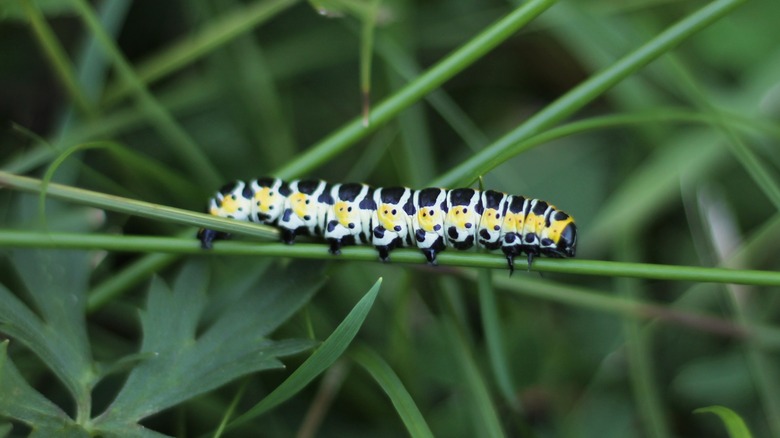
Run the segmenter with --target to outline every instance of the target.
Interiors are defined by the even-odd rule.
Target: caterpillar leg
[[[390,250],[390,246],[375,246],[376,250],[378,251],[379,257],[382,262],[389,262],[390,260],[389,254]]]
[[[512,253],[506,253],[506,258],[509,270],[510,276],[511,277],[514,271],[514,256],[516,256]]]
[[[439,236],[429,247],[421,249],[427,260],[430,265],[437,265],[436,259],[436,255],[440,252],[444,251],[446,247],[444,243],[443,237]]]
[[[296,234],[296,231],[285,228],[280,228],[282,239],[282,241],[286,244],[290,245],[294,243]]]
[[[391,241],[386,245],[375,245],[376,250],[378,251],[380,260],[383,262],[389,262],[390,260],[389,254],[392,250],[396,248],[400,248],[404,246],[404,242],[402,238],[398,237]]]
[[[422,249],[422,251],[430,265],[437,265],[436,258],[437,252],[435,249],[431,248],[426,248],[428,249]]]
[[[353,236],[346,236],[339,239],[332,238],[326,239],[329,243],[329,252],[333,255],[341,255],[341,247],[349,245],[354,245],[356,242]]]
[[[330,245],[329,246],[329,252],[333,255],[340,255],[341,253],[341,249],[342,245],[340,240],[338,239],[328,239]]]
[[[213,241],[216,240],[228,239],[231,237],[230,233],[223,232],[207,229],[199,229],[197,236],[201,242],[201,249],[211,249],[213,245]]]

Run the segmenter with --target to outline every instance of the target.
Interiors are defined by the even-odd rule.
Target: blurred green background
[[[316,149],[348,123],[359,123],[367,85],[372,111],[444,57],[517,8],[518,2],[460,0],[415,2],[390,1],[98,1],[91,7],[135,73],[136,87],[85,21],[79,2],[7,0],[0,4],[0,164],[6,172],[39,177],[66,149],[83,146],[56,168],[55,182],[198,212],[222,182],[274,174],[419,188],[443,182],[473,183],[447,174],[626,56],[639,56],[641,46],[696,12],[737,1],[559,1],[489,52],[389,120],[375,123],[332,156]],[[94,360],[109,362],[136,352],[144,336],[137,311],[152,304],[150,278],[158,276],[171,284],[189,258],[204,260],[211,278],[197,333],[224,318],[231,303],[266,293],[273,272],[286,278],[324,278],[317,294],[305,299],[271,337],[324,341],[379,277],[385,278],[378,297],[348,352],[290,400],[226,434],[269,436],[396,436],[406,434],[403,409],[390,401],[359,357],[364,348],[382,359],[400,379],[392,387],[406,391],[435,436],[729,436],[716,415],[692,413],[698,408],[721,404],[739,414],[756,437],[780,435],[778,288],[528,272],[485,271],[474,268],[432,267],[355,261],[322,262],[231,256],[157,258],[133,252],[82,251],[88,260],[79,289],[69,291],[84,302],[107,283],[115,292],[86,318],[85,331]],[[576,217],[580,232],[578,257],[586,259],[774,271],[778,270],[780,131],[780,1],[750,0],[591,101],[560,117],[573,131],[519,150],[482,176],[484,187],[548,200]],[[213,432],[222,419],[246,411],[281,383],[309,354],[282,359],[287,369],[241,374],[215,390],[185,398],[140,423],[152,430],[181,437]],[[48,200],[46,229],[117,235],[180,235],[184,228],[164,222]],[[10,339],[9,356],[31,386],[75,418],[79,409],[54,366],[0,325],[0,338]],[[56,290],[32,291],[27,279],[37,275],[18,250],[4,249],[0,272],[3,285],[47,321],[38,301]],[[0,190],[0,225],[5,230],[36,229],[39,212],[34,195]],[[93,417],[112,403],[133,364],[89,389]],[[7,410],[0,410],[13,426],[11,437],[36,429]],[[291,165],[312,149],[313,163],[299,176]],[[67,63],[57,68],[57,46]],[[67,91],[69,70],[77,91]],[[303,279],[286,287],[304,290]]]

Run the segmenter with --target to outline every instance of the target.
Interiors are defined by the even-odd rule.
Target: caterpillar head
[[[209,214],[216,216],[246,221],[251,211],[251,206],[252,190],[243,181],[238,181],[224,186],[211,200],[209,204]]]
[[[566,257],[574,257],[576,252],[577,234],[576,226],[573,222],[569,222],[561,233],[557,243],[557,251],[562,255]]]
[[[549,225],[542,229],[541,238],[541,249],[544,254],[555,257],[573,257],[576,251],[577,231],[573,218],[561,211],[557,211],[551,215]]]

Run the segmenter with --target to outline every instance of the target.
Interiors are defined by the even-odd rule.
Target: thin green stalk
[[[145,85],[138,77],[113,40],[101,25],[90,5],[84,0],[71,0],[82,20],[109,55],[120,78],[133,90],[138,104],[146,114],[149,121],[159,132],[176,150],[180,159],[189,169],[191,175],[198,175],[206,186],[217,187],[222,183],[222,179],[212,164],[201,149],[184,129],[180,127],[171,114],[154,98]]]
[[[57,73],[60,81],[70,96],[72,100],[81,111],[90,118],[94,118],[97,114],[97,110],[79,83],[75,70],[62,46],[57,39],[53,31],[36,5],[32,0],[22,0],[22,4],[28,17],[35,36],[38,42]]]
[[[471,182],[483,173],[484,167],[496,157],[519,142],[536,135],[562,121],[644,66],[671,50],[697,32],[723,17],[746,0],[718,0],[707,5],[673,25],[637,49],[622,58],[601,72],[594,75],[549,105],[488,147],[432,182],[432,186],[455,186]]]
[[[780,348],[780,330],[768,326],[754,327],[752,331],[728,321],[716,317],[637,300],[631,301],[605,294],[599,291],[587,288],[550,282],[526,276],[521,280],[497,275],[493,280],[495,289],[544,300],[556,302],[568,306],[642,319],[652,319],[669,324],[674,324],[695,329],[710,334],[741,340],[752,335],[762,347],[775,349]],[[477,281],[476,273],[460,271],[462,277]]]
[[[363,106],[362,110],[363,118],[363,125],[368,126],[369,121],[370,101],[371,79],[371,72],[374,44],[374,35],[376,27],[376,21],[379,10],[381,4],[381,0],[371,0],[368,4],[367,11],[361,18],[362,22],[361,31],[360,66],[360,86],[363,99]]]
[[[515,10],[491,26],[435,65],[405,87],[375,107],[370,114],[368,128],[363,125],[361,118],[357,118],[323,140],[276,172],[276,176],[284,178],[305,174],[349,147],[394,117],[401,111],[419,100],[424,96],[472,64],[556,2],[556,0],[531,0]]]
[[[480,307],[481,320],[491,367],[499,390],[506,401],[515,411],[520,411],[520,403],[517,397],[514,383],[509,368],[509,364],[506,356],[504,338],[497,304],[490,271],[486,270],[481,270],[478,275],[478,291]]]
[[[327,245],[302,243],[291,246],[280,243],[261,243],[230,241],[218,242],[211,251],[202,250],[196,239],[185,239],[166,237],[122,236],[91,234],[34,232],[14,230],[0,230],[0,245],[10,247],[72,249],[102,249],[114,251],[175,253],[182,254],[260,256],[334,260],[378,261],[375,249],[366,246],[350,247],[342,249],[342,255],[335,257],[329,253]],[[533,261],[532,271],[615,277],[628,277],[672,281],[687,281],[774,286],[780,286],[780,272],[637,263],[629,263],[587,260],[542,258]],[[506,261],[502,255],[461,251],[446,251],[437,257],[439,265],[487,268],[506,270]],[[424,265],[425,259],[421,253],[412,249],[401,249],[393,251],[392,262]],[[217,221],[222,229],[234,231],[243,227],[222,226],[222,222],[231,222],[241,226],[241,221]],[[528,269],[526,263],[518,260],[515,267],[520,271]],[[211,227],[212,222],[198,219],[197,221]],[[246,224],[250,230],[252,224]]]
[[[501,437],[505,436],[497,415],[498,411],[493,403],[485,381],[475,361],[472,353],[452,317],[444,317],[443,322],[443,331],[451,347],[452,358],[459,370],[461,384],[469,406],[464,410],[471,415],[471,420],[477,434],[486,437]]]
[[[433,91],[424,98],[459,136],[470,150],[476,151],[489,142],[487,137],[481,129],[458,105],[443,89]],[[379,56],[383,58],[389,69],[393,70],[406,82],[411,81],[420,74],[420,68],[415,61],[412,54],[407,53],[406,47],[402,48],[396,41],[380,33],[377,38],[377,48]],[[404,23],[400,23],[396,26],[403,26]],[[400,35],[397,39],[403,39]]]
[[[633,318],[624,318],[623,323],[633,396],[638,408],[645,433],[648,437],[663,438],[671,436],[669,427],[658,390],[659,386],[653,373],[652,332],[641,332],[641,322]],[[639,299],[640,283],[634,279],[623,278],[616,281],[616,287],[628,301],[635,302]],[[626,238],[622,239],[617,250],[623,260],[636,260],[638,244],[635,233]]]
[[[240,233],[266,239],[278,239],[278,231],[270,227],[252,223],[231,220],[196,212],[115,196],[58,184],[49,184],[46,188],[46,195],[54,198],[142,217],[157,219],[162,221],[194,226],[198,226],[220,231]],[[28,192],[39,193],[44,189],[44,184],[40,180],[11,174],[0,171],[0,187],[5,186]]]
[[[507,147],[489,160],[481,164],[475,171],[475,179],[523,152],[558,139],[594,131],[622,127],[668,122],[708,124],[715,121],[715,115],[703,114],[680,108],[668,108],[663,107],[652,110],[633,113],[613,114],[593,117],[564,124],[545,131]],[[724,122],[735,128],[747,131],[757,131],[780,138],[780,129],[760,120],[750,119],[736,115],[730,115]],[[462,185],[469,185],[474,181],[462,181]]]

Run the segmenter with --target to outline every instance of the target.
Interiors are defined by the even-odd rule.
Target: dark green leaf
[[[19,250],[13,252],[11,258],[40,317],[27,308],[16,296],[0,285],[0,324],[5,332],[18,340],[42,359],[45,364],[54,372],[70,391],[80,409],[85,409],[89,404],[89,392],[94,380],[93,365],[86,331],[84,315],[84,296],[88,276],[86,252],[47,251],[33,251]]]
[[[135,424],[141,419],[222,385],[248,373],[266,369],[284,367],[277,357],[294,354],[311,347],[313,342],[306,340],[272,341],[266,336],[309,300],[319,285],[311,281],[302,282],[298,279],[287,279],[268,284],[262,289],[233,301],[202,333],[198,333],[198,323],[208,303],[205,291],[208,285],[205,266],[201,263],[189,263],[183,269],[171,291],[161,279],[155,279],[150,288],[146,309],[141,315],[144,337],[142,344],[142,354],[152,354],[152,358],[142,361],[130,374],[127,381],[112,404],[94,423],[101,432],[120,431]]]
[[[24,379],[7,355],[8,341],[0,343],[0,416],[15,419],[28,425],[41,436],[88,436],[87,432],[80,428],[58,407],[30,386]]]

